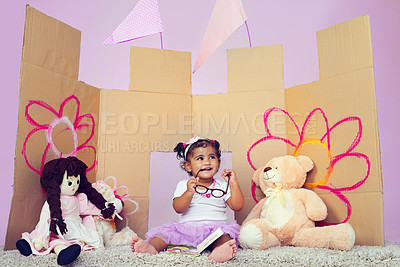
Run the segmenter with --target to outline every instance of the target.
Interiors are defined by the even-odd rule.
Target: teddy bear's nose
[[[271,167],[265,167],[263,171],[266,172],[272,169]]]

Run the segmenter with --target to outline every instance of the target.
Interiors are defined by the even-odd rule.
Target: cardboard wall
[[[285,105],[289,113],[297,113],[296,122],[301,125],[310,111],[317,107],[321,108],[329,120],[330,127],[340,120],[350,116],[356,116],[360,118],[362,123],[361,140],[353,152],[365,154],[369,159],[371,166],[369,176],[363,185],[353,190],[341,192],[351,201],[352,213],[349,221],[354,227],[356,234],[356,245],[384,245],[383,218],[383,195],[379,140],[376,104],[374,73],[369,16],[365,15],[317,32],[319,64],[320,68],[320,80],[311,83],[293,87],[285,90]],[[365,159],[355,156],[342,158],[335,166],[326,185],[332,186],[336,188],[350,187],[363,179],[367,174],[368,167]],[[352,144],[358,133],[359,127],[358,121],[351,121],[336,127],[331,133],[331,150],[334,157],[346,152]],[[300,153],[311,156],[317,167],[309,174],[307,182],[316,182],[324,176],[328,163],[327,154],[321,146],[316,144],[307,144],[300,149]],[[334,222],[343,221],[347,215],[345,204],[331,193],[325,190],[310,188],[318,193],[328,206],[328,214],[327,222]],[[326,126],[321,114],[317,114],[313,123],[305,137],[322,137],[326,132]],[[295,130],[288,121],[288,138],[292,140],[298,140],[298,136],[289,133]],[[293,149],[289,148],[288,153],[293,153]]]
[[[58,112],[60,105],[64,99],[74,94],[80,99],[86,99],[85,103],[80,106],[80,114],[91,113],[98,114],[99,106],[99,90],[77,80],[78,75],[80,39],[81,33],[77,30],[55,19],[51,18],[28,6],[27,9],[23,51],[21,66],[18,123],[14,175],[13,196],[11,206],[5,246],[5,250],[15,248],[15,242],[21,238],[21,232],[32,231],[38,221],[41,209],[45,199],[40,186],[39,175],[29,168],[22,153],[24,142],[29,133],[36,127],[29,123],[25,117],[25,108],[30,100],[40,100],[50,105]],[[47,143],[44,130],[40,130],[33,134],[26,144],[26,155],[33,168],[40,169],[42,157]],[[34,105],[29,109],[29,113],[36,122],[42,125],[50,123],[56,116],[47,109]],[[52,136],[60,152],[71,153],[71,135],[56,133]],[[64,113],[73,118],[77,108],[77,102],[71,101],[65,108]],[[88,164],[94,161],[94,155],[90,153],[79,153],[79,157]],[[79,136],[80,143],[87,139],[90,132],[86,132]],[[97,133],[87,145],[97,146]],[[95,177],[93,170],[87,174],[90,181],[94,181]],[[56,157],[53,153],[49,153],[46,162]],[[91,120],[86,122],[91,124]]]
[[[340,120],[353,116],[360,117],[363,130],[359,133],[359,122],[354,120],[334,129],[331,133],[331,150],[333,156],[339,156],[347,151],[359,134],[362,142],[351,152],[366,154],[371,165],[369,176],[362,186],[342,193],[350,202],[352,211],[349,222],[353,225],[356,233],[356,245],[384,245],[383,221],[382,183],[373,64],[369,16],[362,16],[341,24],[317,32],[320,73],[320,80],[308,84],[297,86],[283,90],[283,84],[279,78],[283,76],[280,72],[282,64],[282,52],[275,46],[234,49],[228,50],[228,94],[194,96],[194,131],[213,138],[227,141],[233,156],[233,167],[238,173],[242,189],[245,195],[245,208],[236,214],[240,224],[255,204],[251,196],[250,181],[253,172],[246,160],[246,153],[252,144],[265,135],[256,130],[252,131],[243,123],[236,132],[222,126],[228,112],[230,120],[243,116],[245,122],[269,108],[276,107],[283,108],[290,113],[300,129],[309,113],[316,108],[321,108],[328,118],[329,128]],[[368,174],[368,164],[364,158],[354,155],[342,159],[337,163],[326,185],[335,188],[351,187],[362,180]],[[321,145],[309,144],[301,147],[298,153],[310,156],[315,164],[315,168],[309,174],[307,183],[316,183],[323,177],[329,165],[326,151]],[[294,153],[294,147],[281,148],[283,142],[269,141],[263,142],[252,151],[251,156],[254,164],[258,169],[274,156]],[[337,196],[326,190],[309,188],[317,192],[327,205],[329,214],[325,222],[330,223],[342,222],[347,217],[347,207]],[[288,138],[296,145],[299,141],[299,135],[290,120],[285,115],[272,112],[270,116],[268,128],[272,131],[272,135]],[[303,138],[321,138],[327,131],[323,116],[318,112],[312,118]],[[197,117],[203,118],[205,113],[215,121],[219,122],[220,128],[215,127],[211,131],[204,119],[202,123],[196,122]],[[258,120],[255,129],[264,129],[263,121]],[[255,194],[260,198],[264,195],[258,189]],[[196,129],[196,125],[200,125],[207,129]]]
[[[129,188],[131,198],[139,203],[139,210],[129,218],[129,225],[138,234],[143,237],[148,228],[148,195],[150,151],[171,151],[178,142],[189,139],[191,135],[191,54],[187,52],[140,48],[132,48],[131,57],[132,66],[131,75],[136,80],[131,82],[130,91],[99,89],[78,81],[79,65],[80,32],[61,22],[27,6],[27,10],[22,61],[18,127],[13,197],[6,239],[5,249],[15,249],[15,242],[21,238],[22,232],[33,230],[38,221],[45,198],[40,188],[39,175],[28,167],[21,153],[25,139],[34,128],[25,117],[25,108],[31,99],[42,101],[58,111],[61,104],[68,96],[75,95],[80,101],[80,115],[87,113],[93,114],[95,121],[94,135],[89,144],[97,148],[96,159],[90,149],[83,150],[76,155],[88,165],[97,160],[96,169],[88,173],[88,177],[91,182],[105,179],[109,176],[117,177],[117,186],[125,185]],[[33,135],[27,147],[27,153],[32,160],[31,164],[39,170],[42,157],[47,141],[44,134]],[[71,136],[61,130],[54,139],[57,148],[65,154],[71,152]],[[43,111],[43,108],[32,109],[38,122],[49,123],[54,119],[50,112]],[[71,118],[75,117],[76,105],[66,105],[65,115]],[[86,130],[78,135],[80,144],[86,140],[91,132]],[[50,149],[45,162],[57,156]],[[124,211],[128,212],[136,208],[128,203]],[[120,228],[125,225],[125,221],[119,223]],[[146,74],[141,73],[144,69]]]
[[[126,185],[130,190],[131,198],[139,203],[139,210],[129,218],[129,226],[140,236],[144,236],[148,229],[149,188],[150,166],[150,151],[172,151],[177,143],[190,138],[191,128],[191,95],[187,93],[190,83],[183,87],[175,86],[174,90],[181,89],[182,94],[175,94],[159,92],[147,92],[112,90],[101,90],[100,97],[100,112],[98,161],[97,178],[112,176],[116,177],[119,185]],[[132,48],[132,54],[135,59],[135,53],[142,53],[144,59],[153,57],[154,51],[150,54],[145,52],[152,50]],[[189,53],[179,52],[186,56],[186,70],[191,68]],[[149,63],[142,59],[131,63],[137,67]],[[169,53],[167,51],[157,50],[158,55]],[[138,76],[136,80],[144,79],[149,76]],[[167,57],[169,61],[175,61],[174,57]],[[168,179],[164,179],[164,183],[169,183]],[[173,78],[168,82],[173,84]],[[147,72],[153,72],[149,68]],[[155,68],[160,67],[155,64]],[[158,77],[155,73],[154,77]]]
[[[193,124],[194,134],[218,140],[221,144],[221,150],[232,151],[233,168],[237,173],[240,185],[245,197],[245,206],[243,210],[236,213],[236,219],[240,223],[245,219],[255,203],[251,195],[251,178],[253,172],[246,159],[247,151],[253,143],[265,135],[264,129],[263,114],[266,108],[274,106],[284,108],[283,69],[283,55],[281,45],[260,47],[233,49],[228,50],[228,93],[212,95],[193,95]],[[260,149],[257,149],[251,154],[257,164],[262,164],[272,157],[286,154],[286,145],[278,143],[269,143],[268,145],[262,144]],[[274,134],[285,137],[285,117],[277,117],[273,127]]]

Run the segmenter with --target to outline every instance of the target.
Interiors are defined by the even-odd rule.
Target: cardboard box
[[[21,67],[21,78],[13,196],[6,239],[5,249],[14,249],[16,241],[20,239],[22,232],[33,230],[38,220],[45,198],[40,187],[39,174],[43,154],[47,144],[46,136],[38,131],[29,138],[26,147],[28,162],[37,172],[29,167],[22,152],[26,138],[35,127],[25,117],[26,106],[33,100],[45,103],[58,112],[63,101],[72,95],[76,96],[79,102],[79,116],[90,113],[94,118],[95,124],[92,137],[87,145],[97,148],[96,156],[90,148],[79,151],[77,156],[89,166],[96,160],[96,168],[87,173],[90,181],[103,180],[110,176],[116,177],[118,186],[124,185],[129,187],[131,198],[140,204],[138,211],[129,217],[129,225],[142,238],[148,229],[149,176],[151,151],[171,151],[180,140],[188,140],[191,136],[191,54],[187,52],[142,48],[131,48],[131,75],[134,79],[130,85],[131,91],[99,89],[78,81],[80,42],[81,33],[77,30],[28,6],[27,6],[23,53]],[[71,135],[60,129],[60,133],[52,134],[56,148],[65,154],[72,152]],[[48,124],[56,117],[49,110],[38,105],[32,105],[29,109],[29,114],[42,124]],[[74,119],[78,104],[75,100],[66,105],[64,115]],[[82,144],[91,134],[92,123],[89,119],[87,128],[78,134],[78,143]],[[44,162],[57,157],[50,149]],[[127,213],[131,207],[125,207]],[[125,226],[123,221],[119,226]]]
[[[25,109],[30,100],[40,100],[57,110],[66,98],[74,94],[79,101],[79,115],[92,114],[95,124],[88,120],[86,130],[78,137],[79,144],[88,139],[93,125],[93,136],[87,144],[97,148],[97,155],[89,147],[79,152],[77,156],[88,164],[97,161],[96,168],[89,172],[88,176],[91,181],[102,180],[110,176],[117,177],[118,185],[125,185],[130,189],[132,198],[139,203],[139,211],[129,217],[129,226],[143,238],[148,229],[150,151],[171,151],[177,143],[194,135],[206,136],[221,141],[223,150],[232,152],[233,167],[238,175],[240,184],[245,195],[245,208],[235,215],[240,224],[255,204],[250,191],[252,171],[245,154],[254,142],[265,136],[263,114],[266,109],[273,107],[285,109],[291,114],[295,114],[295,120],[300,126],[309,112],[317,107],[322,108],[332,123],[350,116],[361,117],[363,128],[361,141],[355,150],[368,156],[371,168],[369,176],[365,183],[355,190],[344,193],[351,203],[352,209],[350,220],[356,231],[356,245],[383,245],[382,179],[380,165],[379,145],[369,17],[363,16],[321,31],[317,33],[320,65],[320,80],[312,83],[284,89],[283,78],[283,55],[281,45],[273,46],[233,49],[228,50],[228,93],[212,95],[191,95],[191,54],[187,52],[131,47],[131,81],[129,91],[99,89],[78,81],[80,40],[81,32],[28,6],[27,7],[22,63],[13,196],[5,245],[5,249],[13,249],[22,232],[32,231],[38,221],[39,213],[45,199],[41,191],[38,173],[29,168],[22,153],[27,135],[35,128],[25,117]],[[330,181],[337,187],[352,185],[365,173],[365,161],[355,157],[336,166]],[[251,154],[255,166],[263,166],[271,157],[294,153],[292,149],[281,141],[262,142]],[[40,169],[43,152],[48,142],[43,136],[34,134],[30,137],[26,147],[29,162],[35,169]],[[312,187],[328,205],[329,215],[327,221],[335,222],[346,217],[346,207],[332,194]],[[357,131],[357,125],[350,124],[349,128],[339,129],[332,134],[338,138],[332,138],[332,153],[337,155],[351,144]],[[295,140],[292,127],[285,116],[273,115],[269,127],[274,135]],[[307,144],[299,152],[312,156],[317,167],[310,175],[308,182],[318,180],[325,155],[320,148],[312,150]],[[71,135],[60,130],[54,139],[58,149],[65,153],[71,152]],[[44,123],[51,121],[51,114],[36,105],[28,110],[35,115],[35,119]],[[315,128],[309,136],[319,136],[323,130],[323,119],[319,115],[313,121]],[[65,110],[72,118],[78,103],[71,101]],[[45,161],[57,157],[49,149]],[[361,168],[353,168],[358,163]]]

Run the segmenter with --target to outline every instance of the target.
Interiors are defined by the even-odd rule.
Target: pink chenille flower
[[[326,150],[328,157],[328,164],[324,177],[320,177],[318,181],[314,183],[305,183],[305,186],[309,187],[313,187],[329,191],[335,194],[339,199],[345,203],[347,210],[347,216],[341,223],[347,222],[349,220],[351,213],[351,205],[349,200],[341,193],[345,191],[352,191],[359,187],[365,182],[369,175],[371,165],[369,159],[365,154],[354,151],[361,139],[362,135],[362,124],[360,118],[356,117],[348,117],[339,121],[330,127],[326,116],[322,109],[317,108],[310,112],[306,118],[301,130],[299,128],[289,113],[282,109],[276,107],[265,110],[264,117],[264,121],[266,136],[255,142],[250,148],[247,153],[247,158],[250,165],[255,171],[256,169],[251,160],[250,154],[253,148],[262,142],[270,140],[275,140],[282,141],[296,149],[295,150],[293,155],[296,156],[300,148],[304,145],[310,143],[319,144]],[[330,181],[330,186],[326,185],[335,166],[338,162],[347,158],[348,157],[356,157],[365,160],[367,167],[366,175],[355,184],[339,188],[332,185],[332,181]],[[343,127],[345,122],[351,122],[355,120],[358,124],[358,131],[352,143],[345,152],[335,155],[333,155],[331,148],[331,133],[335,128],[340,126]],[[267,123],[270,115],[273,111],[281,112],[287,116],[294,125],[299,137],[299,141],[295,142],[281,137],[272,135]],[[321,138],[305,138],[306,129],[312,117],[314,116],[316,112],[320,112],[325,122],[326,131]],[[252,188],[253,198],[257,201],[255,197],[255,184],[253,183]],[[333,224],[331,223],[323,223],[326,225]]]
[[[27,136],[24,142],[22,152],[28,167],[40,175],[47,158],[58,158],[72,156],[76,156],[79,151],[88,149],[93,151],[94,155],[94,160],[92,165],[88,167],[87,172],[94,168],[96,161],[96,151],[95,147],[87,145],[94,135],[95,122],[93,116],[89,113],[80,115],[80,101],[76,96],[72,95],[64,100],[61,104],[58,111],[43,101],[34,100],[30,100],[25,109],[25,116],[28,122],[35,127]],[[67,144],[73,149],[63,154],[55,143],[59,134],[68,134],[72,135],[71,144]],[[41,157],[40,166],[34,166],[33,162],[37,162],[38,152],[36,151],[41,144],[46,144],[45,147],[39,148]]]

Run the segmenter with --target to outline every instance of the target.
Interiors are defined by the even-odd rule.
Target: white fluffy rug
[[[385,247],[361,246],[356,246],[351,250],[347,252],[327,249],[319,249],[292,247],[278,247],[269,249],[264,251],[246,250],[239,249],[235,257],[230,261],[223,263],[217,263],[207,259],[209,252],[204,252],[201,256],[197,257],[167,254],[163,252],[153,256],[152,255],[135,253],[131,252],[128,246],[110,247],[100,250],[82,252],[80,256],[69,266],[100,266],[109,267],[116,266],[120,267],[125,266],[194,266],[198,267],[203,266],[270,266],[345,266],[400,266],[400,244],[396,243],[387,243]],[[0,250],[0,266],[56,266],[56,256],[54,253],[46,256],[35,256],[31,255],[27,257],[21,255],[17,250],[6,251]]]

